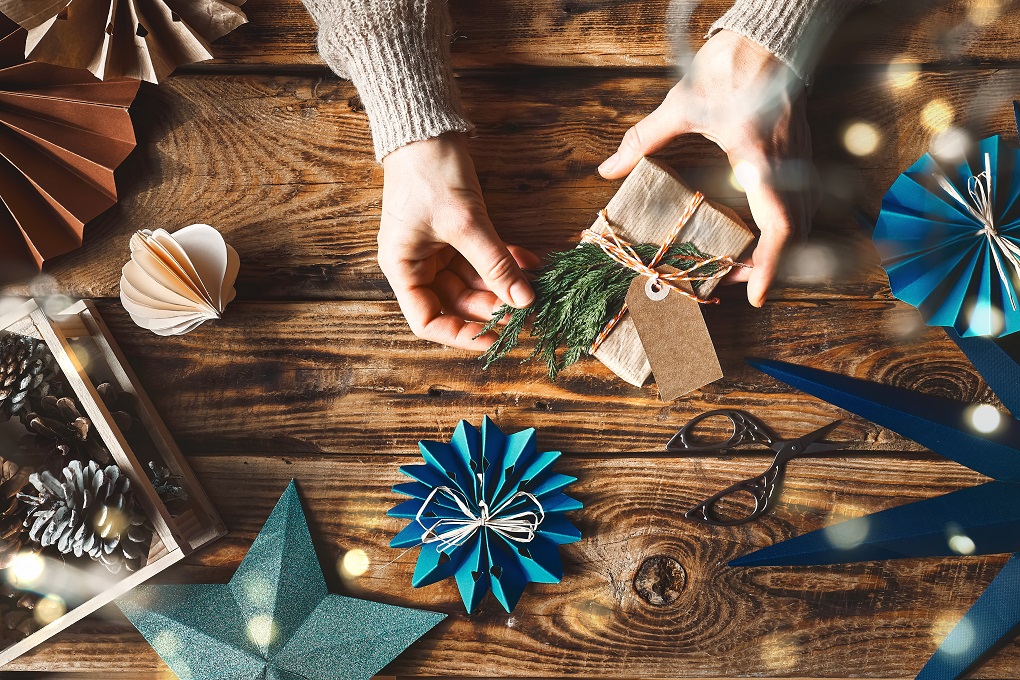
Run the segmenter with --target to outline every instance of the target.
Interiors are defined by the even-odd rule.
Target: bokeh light
[[[853,155],[861,157],[870,155],[876,151],[881,140],[881,136],[875,126],[867,122],[857,121],[847,127],[843,135],[843,143],[846,149]]]
[[[999,17],[1001,9],[999,0],[970,0],[967,10],[967,17],[970,22],[976,26],[981,27],[987,27],[996,21]]]
[[[909,57],[901,56],[894,58],[887,68],[887,80],[890,86],[895,89],[905,89],[911,87],[918,81],[920,72],[919,64],[908,61]]]
[[[50,594],[42,598],[36,605],[34,611],[35,619],[39,624],[44,626],[49,624],[63,616],[67,611],[67,607],[65,601],[57,595]]]
[[[948,130],[955,117],[955,113],[951,105],[943,99],[936,98],[926,103],[921,111],[920,120],[923,126],[933,133],[939,133]]]
[[[783,279],[794,279],[807,283],[824,283],[834,281],[840,268],[840,260],[838,254],[831,244],[815,242],[810,242],[800,248],[792,250],[787,256],[783,264]]]
[[[965,157],[967,149],[971,142],[969,135],[959,127],[950,127],[932,137],[928,150],[939,160],[950,161],[962,161]]]
[[[978,404],[969,409],[968,416],[972,427],[977,431],[983,433],[990,433],[995,431],[1000,426],[1001,420],[1001,415],[999,411],[991,405],[985,404]]]
[[[368,570],[370,566],[370,560],[367,554],[364,550],[358,548],[347,551],[340,560],[340,571],[342,576],[349,578],[357,578],[363,576]]]
[[[257,615],[249,619],[246,626],[246,631],[250,640],[258,646],[263,647],[271,643],[275,637],[277,632],[275,622],[272,616],[264,614]]]
[[[932,635],[941,645],[938,652],[953,656],[957,656],[968,652],[975,641],[975,635],[974,624],[965,616],[954,625],[951,620],[947,618],[938,622],[933,626]],[[956,633],[954,640],[947,638],[951,630]]]
[[[251,572],[247,574],[242,583],[242,591],[249,602],[257,607],[265,609],[271,606],[275,589],[273,583],[263,575],[255,572]]]
[[[734,167],[730,180],[732,185],[738,190],[744,192],[756,189],[760,182],[760,173],[756,167],[745,161],[740,161]]]
[[[787,635],[776,633],[765,638],[759,645],[760,660],[763,666],[768,670],[774,673],[783,673],[791,671],[795,667],[799,651],[794,641]]]
[[[841,550],[851,550],[863,544],[869,534],[870,523],[867,518],[863,517],[851,522],[840,522],[823,528],[823,534],[826,540],[834,547]]]
[[[962,555],[973,555],[976,550],[976,546],[973,540],[968,536],[962,533],[954,533],[948,537],[948,544],[951,550],[957,554]]]
[[[45,569],[45,561],[39,554],[28,552],[21,552],[16,555],[9,568],[6,579],[14,586],[21,589],[30,589],[39,582]]]

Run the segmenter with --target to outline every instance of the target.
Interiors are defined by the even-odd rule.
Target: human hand
[[[383,160],[384,180],[381,226],[378,235],[378,261],[393,290],[401,310],[414,333],[420,338],[464,349],[483,351],[497,338],[494,332],[474,338],[503,302],[515,307],[526,307],[534,301],[534,293],[521,269],[539,265],[538,257],[523,248],[503,244],[488,217],[479,184],[463,133],[450,133],[432,139],[411,143],[388,154]]]
[[[751,268],[734,270],[728,281],[747,281],[748,301],[760,308],[777,273],[783,249],[793,240],[806,237],[819,197],[811,160],[811,145],[802,84],[792,70],[764,48],[739,34],[724,30],[713,35],[696,54],[686,76],[670,90],[662,104],[625,134],[618,150],[598,168],[603,177],[614,180],[629,173],[642,157],[656,152],[681,135],[697,132],[721,146],[746,193],[752,216],[761,233],[750,259]]]

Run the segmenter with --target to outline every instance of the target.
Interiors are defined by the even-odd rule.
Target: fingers
[[[636,165],[643,156],[652,154],[662,148],[676,137],[688,131],[688,125],[679,114],[672,100],[676,95],[671,92],[660,106],[626,132],[617,151],[599,166],[598,171],[605,179],[615,179],[627,175]]]
[[[749,304],[760,308],[766,300],[768,291],[778,272],[783,251],[798,231],[798,221],[803,218],[800,214],[794,215],[786,198],[772,183],[772,174],[767,162],[752,165],[757,171],[757,180],[744,187],[753,218],[760,231],[759,241],[751,256],[752,268],[747,277],[747,292]],[[744,164],[748,161],[737,161]]]
[[[457,316],[442,314],[442,306],[439,298],[433,290],[423,286],[414,286],[404,287],[394,284],[393,289],[402,313],[416,336],[422,339],[462,349],[483,352],[496,340],[498,334],[491,332],[476,338],[484,325],[468,321]]]
[[[442,271],[437,274],[433,287],[441,304],[442,313],[457,316],[467,320],[487,322],[491,319],[495,311],[501,307],[501,302],[491,291],[474,289],[467,287],[462,279],[450,271]]]
[[[500,239],[488,220],[469,219],[449,226],[445,231],[449,232],[448,241],[470,264],[481,279],[483,286],[494,293],[502,301],[520,309],[529,306],[534,300],[534,294],[528,281],[514,256],[508,248]]]

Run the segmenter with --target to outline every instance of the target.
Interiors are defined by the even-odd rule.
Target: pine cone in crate
[[[39,630],[40,626],[34,615],[34,609],[41,597],[33,593],[20,591],[5,582],[0,587],[0,648],[5,648],[21,640]]]
[[[57,469],[66,465],[72,460],[78,460],[83,463],[94,461],[106,466],[114,461],[90,419],[82,414],[84,410],[77,401],[69,397],[59,397],[48,395],[40,399],[36,410],[24,416],[24,425],[36,435],[35,440],[36,445],[48,452]],[[107,407],[114,422],[123,434],[133,426],[134,418],[122,408],[131,408],[126,402],[129,397],[111,383],[103,383],[96,388]]]
[[[117,465],[101,466],[93,460],[84,465],[79,460],[72,460],[61,472],[59,478],[48,471],[33,474],[28,478],[38,495],[21,494],[21,498],[31,505],[25,524],[29,538],[45,548],[51,546],[64,555],[87,556],[102,563],[114,574],[125,568],[129,571],[138,570],[147,557],[152,538],[152,530],[145,515],[137,508],[132,495],[130,481]]]
[[[28,513],[29,506],[20,499],[19,495],[28,484],[32,470],[18,465],[12,461],[0,458],[0,560],[0,569],[7,569],[17,554],[29,540],[25,531],[24,523]]]
[[[5,421],[28,408],[31,401],[45,395],[48,389],[50,379],[56,374],[56,363],[52,354],[43,342],[24,336],[13,334],[7,334],[0,337],[0,421]]]

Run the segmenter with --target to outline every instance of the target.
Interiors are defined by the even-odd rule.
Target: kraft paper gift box
[[[715,351],[700,311],[700,304],[674,292],[665,298],[658,324],[641,324],[641,335],[633,310],[627,313],[593,354],[622,379],[636,386],[642,386],[652,374],[653,364],[657,364],[656,380],[663,400],[668,401],[722,377]],[[640,161],[591,228],[605,235],[608,230],[603,214],[607,216],[616,235],[630,243],[662,243],[694,200],[696,192],[687,186],[673,170],[664,164],[645,158]],[[755,238],[734,211],[705,199],[681,230],[675,242],[690,242],[706,254],[737,258]],[[703,281],[696,293],[701,299],[709,298],[718,281]],[[646,277],[638,277],[627,296],[630,303],[639,287],[643,291]],[[661,358],[649,363],[649,353]],[[677,351],[677,342],[682,343],[682,352]]]

